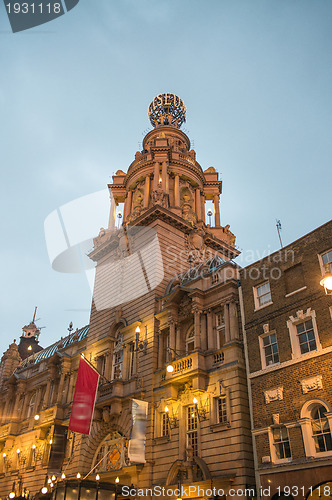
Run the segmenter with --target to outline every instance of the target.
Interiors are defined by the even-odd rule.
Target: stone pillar
[[[67,373],[67,370],[62,367],[62,370],[58,387],[58,392],[56,400],[56,404],[61,405],[63,400],[63,393],[64,387],[65,377]]]
[[[200,311],[197,309],[195,309],[194,312],[194,317],[195,335],[194,339],[195,345],[195,349],[200,349],[201,347],[200,327],[200,319],[201,311]]]
[[[195,203],[196,213],[199,221],[200,219],[201,221],[201,205],[200,192],[200,188],[196,188],[195,197]]]
[[[215,218],[215,227],[220,226],[220,219],[219,202],[219,195],[214,195],[214,200]]]
[[[125,202],[123,218],[123,222],[124,222],[131,212],[132,195],[132,191],[130,189],[127,194],[127,196]]]
[[[176,341],[175,337],[176,329],[176,324],[174,320],[171,320],[169,324],[170,324],[170,344],[169,346],[171,351],[170,353],[171,359],[175,359],[175,350],[176,344],[175,346]]]
[[[315,452],[314,439],[313,441],[312,433],[311,420],[309,417],[305,417],[298,420],[301,426],[303,440],[305,451],[306,457],[314,457],[316,453]]]
[[[40,387],[39,387],[36,394],[36,398],[34,408],[34,413],[36,414],[38,411],[41,401],[42,390],[42,386]]]
[[[161,369],[163,365],[163,361],[164,343],[164,338],[161,332],[159,332],[159,339],[158,362],[158,368]]]
[[[51,386],[52,380],[53,379],[49,378],[47,380],[47,384],[45,393],[44,400],[42,407],[42,409],[46,409],[48,406],[48,401],[49,399]]]
[[[150,188],[150,176],[148,175],[146,175],[145,181],[144,198],[144,208],[147,208],[149,204]]]
[[[208,340],[208,350],[216,349],[215,348],[215,338],[214,333],[213,318],[213,314],[210,308],[207,313],[207,320]]]
[[[177,324],[176,333],[176,349],[177,351],[181,356],[183,348],[182,350],[181,339],[181,329],[179,324]]]
[[[163,161],[162,166],[162,188],[164,192],[167,192],[168,181],[167,176],[168,176],[167,171],[167,165],[166,161]]]
[[[114,198],[112,194],[110,194],[111,205],[109,219],[108,227],[109,229],[113,229],[115,228],[116,220],[116,204]]]
[[[205,198],[204,193],[201,193],[201,218],[205,224]]]
[[[229,308],[229,304],[226,304],[224,307],[224,312],[225,330],[225,343],[229,342],[230,340],[230,325]]]
[[[21,386],[20,388],[19,386],[16,392],[16,397],[13,409],[13,418],[16,420],[21,420],[22,416],[23,415],[17,415],[19,402],[21,397],[24,392],[24,387]]]
[[[111,376],[111,351],[112,350],[108,349],[105,355],[106,356],[105,361],[105,372],[104,374],[107,379],[110,380]]]
[[[177,174],[175,174],[174,191],[174,202],[176,207],[180,207],[180,202],[179,179],[179,175]]]
[[[206,318],[207,320],[205,312],[202,312],[201,317],[201,347],[203,351],[206,351],[207,349],[207,337]]]
[[[154,190],[156,190],[159,182],[159,162],[155,162],[154,169],[153,189]]]
[[[235,303],[232,301],[229,305],[230,325],[230,338],[233,339],[238,339],[239,337],[238,316],[237,311],[237,307]]]

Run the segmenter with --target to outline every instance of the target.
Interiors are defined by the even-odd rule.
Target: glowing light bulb
[[[37,413],[34,417],[34,418],[37,422],[40,418],[40,417]]]
[[[27,349],[29,351],[33,350],[32,349],[32,347],[30,344]]]
[[[47,487],[43,487],[41,490],[41,493],[45,495],[48,491],[48,488]]]
[[[140,333],[140,328],[141,327],[137,326],[135,331],[136,333]]]
[[[174,369],[173,365],[168,365],[166,369],[168,373],[172,373],[174,370]]]
[[[2,456],[4,458],[6,458],[7,454],[6,456],[6,453],[3,453]]]
[[[169,408],[166,406],[165,405],[165,410],[164,410],[166,413],[169,412]]]
[[[193,403],[196,404],[198,403],[198,401],[196,397],[193,398]]]
[[[19,454],[21,450],[19,448],[16,450],[17,454]]]
[[[15,494],[16,493],[12,492],[9,494],[9,498],[11,499],[15,498]]]
[[[78,480],[79,479],[81,478],[81,474],[78,472],[76,476]]]
[[[100,476],[98,473],[96,476],[96,481],[99,481],[100,480]]]
[[[51,488],[55,487],[54,486],[53,482],[51,482],[50,485]]]
[[[56,480],[56,476],[54,475],[53,474],[51,480],[52,478],[52,482],[54,482]]]
[[[51,438],[49,441],[50,446],[51,445],[53,444],[53,440]]]
[[[327,274],[320,282],[321,285],[325,287],[326,290],[331,291],[332,291],[332,276],[331,274]]]
[[[49,478],[47,482],[48,482],[49,485],[51,482],[52,482],[50,478]]]
[[[116,477],[115,482],[115,483],[119,483],[119,477]]]
[[[66,477],[65,473],[62,473],[61,475],[61,479],[65,479]]]
[[[36,445],[34,443],[32,446],[33,451],[34,450],[36,449]]]

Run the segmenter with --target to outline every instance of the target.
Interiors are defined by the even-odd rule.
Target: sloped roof
[[[48,347],[40,351],[36,354],[30,356],[24,360],[22,362],[17,369],[17,371],[29,367],[27,366],[35,365],[42,361],[51,357],[58,351],[62,350],[73,344],[81,341],[88,336],[89,329],[89,325],[87,325],[82,328],[71,333],[71,334]]]

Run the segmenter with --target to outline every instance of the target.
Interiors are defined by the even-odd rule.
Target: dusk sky
[[[73,321],[75,329],[89,323],[91,295],[85,275],[58,273],[51,268],[45,243],[44,220],[53,210],[79,197],[104,189],[118,169],[126,171],[150,125],[147,114],[148,105],[157,94],[170,91],[181,97],[187,108],[187,121],[183,128],[191,140],[202,168],[216,167],[223,182],[221,201],[221,224],[229,224],[243,253],[242,266],[280,248],[275,219],[281,219],[283,243],[288,244],[331,219],[332,51],[332,1],[325,0],[80,0],[79,4],[65,15],[43,26],[13,34],[2,2],[0,6],[1,233],[1,324],[0,355],[15,338],[19,340],[23,326],[31,321],[35,305],[41,329],[40,344],[45,347],[66,334],[69,322]],[[107,211],[95,230],[107,223]]]

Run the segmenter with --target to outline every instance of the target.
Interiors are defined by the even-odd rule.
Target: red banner
[[[91,427],[99,379],[99,375],[93,367],[82,357],[80,359],[78,372],[74,396],[70,419],[69,425],[69,429],[79,433],[89,435]]]

